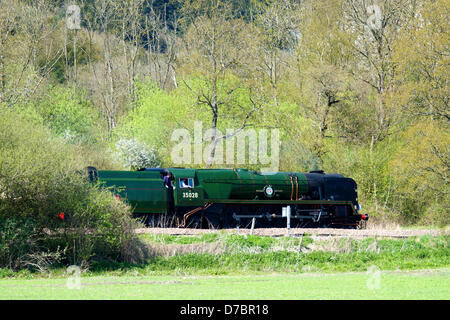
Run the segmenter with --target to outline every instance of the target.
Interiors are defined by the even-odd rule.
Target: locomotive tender
[[[134,216],[140,217],[147,225],[198,228],[230,228],[238,226],[248,226],[254,217],[255,227],[285,227],[287,222],[282,215],[282,207],[291,206],[291,227],[327,227],[358,228],[369,216],[360,213],[360,207],[357,201],[357,186],[354,180],[338,174],[326,174],[322,171],[312,171],[308,173],[282,172],[270,174],[244,169],[199,169],[177,168],[149,168],[136,171],[107,171],[89,167],[88,171],[91,182],[98,181],[102,186],[112,188],[118,198],[125,200],[132,206]],[[165,185],[164,176],[172,177],[172,184]]]

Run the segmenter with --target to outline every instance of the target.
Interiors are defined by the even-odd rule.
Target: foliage
[[[449,28],[447,20],[450,11],[447,0],[433,0],[425,3],[420,13],[422,17],[406,32],[402,36],[396,44],[394,60],[398,68],[397,80],[399,84],[399,90],[391,96],[393,103],[399,104],[405,112],[414,118],[418,116],[443,120],[448,124],[450,117],[448,105],[449,79],[448,69],[449,65]]]
[[[182,94],[182,88],[168,92],[157,87],[151,82],[137,84],[138,92],[137,108],[124,117],[114,132],[114,137],[116,141],[123,139],[127,140],[129,139],[138,141],[142,144],[141,148],[153,150],[157,154],[161,156],[161,161],[163,165],[170,165],[170,143],[173,130],[183,128],[189,125],[184,119],[192,119],[194,112],[190,108],[192,100]]]
[[[91,164],[101,169],[136,168],[142,166],[172,166],[171,152],[177,142],[170,139],[175,129],[185,129],[193,137],[196,121],[203,122],[202,134],[211,127],[224,133],[224,129],[280,129],[280,170],[302,172],[317,169],[344,174],[357,180],[359,199],[366,211],[381,219],[393,219],[401,223],[448,224],[449,187],[448,182],[449,154],[448,71],[449,59],[448,0],[381,0],[377,2],[351,0],[309,1],[175,0],[171,1],[103,0],[81,2],[81,29],[67,29],[62,1],[0,1],[0,107],[1,111],[0,158],[0,214],[17,213],[18,217],[5,216],[2,225],[6,230],[17,227],[28,235],[30,223],[49,224],[50,229],[61,226],[53,217],[64,209],[69,218],[79,212],[78,218],[95,215],[89,204],[96,203],[100,212],[121,212],[126,209],[108,199],[108,195],[86,186],[74,172]],[[37,234],[23,250],[41,250],[41,234]],[[228,138],[216,135],[202,142],[218,145]],[[61,246],[59,252],[67,258],[72,249]],[[11,256],[21,256],[22,249],[12,246]],[[43,255],[29,261],[60,259]],[[204,161],[189,166],[204,167],[209,164]],[[89,243],[85,241],[86,257],[90,255]],[[242,165],[257,170],[257,165],[249,163]],[[96,215],[95,223],[106,223]],[[80,194],[84,200],[74,198]]]
[[[141,168],[158,167],[162,164],[158,158],[158,157],[153,149],[149,149],[144,145],[138,141],[134,139],[121,139],[117,141],[115,146],[117,150],[119,156],[125,164],[125,166],[134,170]]]
[[[89,183],[83,172],[86,165],[74,146],[65,143],[63,139],[52,137],[46,128],[38,126],[24,116],[15,114],[11,111],[0,110],[0,221],[2,240],[0,264],[14,269],[30,266],[45,268],[39,261],[48,263],[62,260],[72,264],[87,266],[93,256],[117,259],[127,259],[124,249],[133,239],[133,225],[130,215],[130,209],[123,203],[114,199],[108,190],[99,190]]]
[[[448,143],[450,140],[450,135],[448,131],[442,131],[439,122],[435,121],[428,121],[426,122],[419,122],[412,126],[405,132],[402,140],[405,141],[400,148],[399,151],[392,160],[392,171],[396,172],[395,179],[396,185],[395,204],[399,207],[399,211],[404,213],[408,211],[409,215],[404,215],[405,219],[410,219],[415,222],[419,221],[444,225],[450,223],[448,212],[449,208],[449,192],[448,188],[449,180],[449,152]]]
[[[95,140],[99,135],[99,127],[100,115],[94,108],[91,101],[87,99],[85,94],[74,87],[70,88],[56,86],[48,89],[48,94],[41,99],[36,107],[38,112],[42,118],[43,123],[51,129],[55,134],[63,137],[70,142],[74,143]]]

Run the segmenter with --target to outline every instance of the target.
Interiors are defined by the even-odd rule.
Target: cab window
[[[193,188],[194,186],[193,178],[180,178],[179,182],[180,188]]]

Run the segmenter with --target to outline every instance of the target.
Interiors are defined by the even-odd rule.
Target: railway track
[[[415,230],[407,230],[369,229],[359,229],[355,230],[351,229],[314,228],[313,228],[290,228],[290,236],[299,236],[306,235],[322,237],[349,237],[354,238],[375,237],[404,238],[416,236],[424,236],[428,235],[433,236],[446,236],[450,235],[450,229],[441,230],[439,229]],[[247,235],[251,234],[251,229],[223,229],[219,230],[203,229],[175,228],[140,228],[135,230],[137,234],[154,234],[181,235],[192,236],[210,233],[225,233]],[[278,237],[287,235],[287,228],[262,228],[260,229],[254,229],[252,235]]]

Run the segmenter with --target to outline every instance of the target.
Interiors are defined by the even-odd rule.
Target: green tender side
[[[147,171],[108,171],[98,170],[98,177],[100,182],[105,187],[110,187],[114,193],[119,195],[121,198],[126,200],[134,209],[134,213],[162,213],[166,212],[167,202],[167,192],[162,180],[159,172]]]

